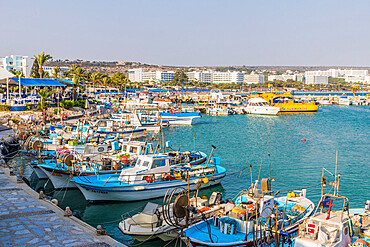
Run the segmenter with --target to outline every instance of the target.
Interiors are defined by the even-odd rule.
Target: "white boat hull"
[[[278,107],[245,107],[244,109],[247,114],[251,114],[266,115],[277,115],[280,110],[280,108]]]
[[[182,187],[186,189],[188,188],[188,182],[180,180],[172,183],[168,186],[165,186],[161,183],[149,183],[137,184],[133,186],[118,187],[114,187],[109,189],[101,189],[97,187],[81,185],[76,183],[74,184],[80,189],[84,196],[86,200],[91,201],[133,201],[146,200],[161,197],[165,195],[169,188]],[[202,188],[209,187],[220,183],[223,178],[226,174],[225,173],[214,177],[213,180],[211,178],[207,184],[202,184]],[[196,183],[199,179],[194,179],[190,184],[190,190],[196,190]]]
[[[198,117],[200,116],[184,117],[172,117],[162,116],[162,121],[168,121],[170,125],[192,125],[193,119]]]
[[[70,181],[70,176],[69,174],[65,174],[59,173],[51,172],[41,167],[41,169],[48,177],[51,181],[55,189],[70,188],[77,188],[75,184],[74,183]]]

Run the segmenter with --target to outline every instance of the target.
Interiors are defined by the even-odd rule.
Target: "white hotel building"
[[[264,84],[265,80],[265,76],[261,74],[244,74],[244,83],[247,84]]]
[[[22,71],[22,72],[27,78],[28,76],[29,78],[32,67],[32,63],[33,63],[32,59],[28,58],[28,56],[14,55],[9,55],[11,56],[0,57],[0,67],[1,67],[9,71],[9,70]]]
[[[356,83],[354,82],[370,83],[370,79],[368,70],[364,70],[344,69],[328,69],[330,70],[320,71],[306,71],[305,73],[306,81],[310,81],[313,77],[314,76],[320,76],[336,78],[341,78],[345,79],[346,82],[351,82]]]
[[[284,74],[280,75],[269,75],[268,77],[268,81],[285,81],[285,82],[289,80],[301,82],[303,82],[303,75],[297,74],[292,74],[294,75],[288,74]]]
[[[167,82],[173,81],[174,75],[175,75],[175,71],[169,71],[165,72],[159,71],[144,71],[140,68],[141,69],[130,69],[128,72],[128,77],[130,81],[135,82],[155,81],[157,82],[161,81],[162,82]]]

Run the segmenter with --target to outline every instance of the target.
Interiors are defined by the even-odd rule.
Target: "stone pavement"
[[[7,169],[0,169],[0,246],[81,246],[125,246],[106,235],[101,236],[97,236],[94,228],[74,217],[64,217],[64,212],[58,207],[47,201],[38,199],[38,194],[25,184],[19,184],[15,182],[15,178],[11,178],[6,175],[9,174]]]

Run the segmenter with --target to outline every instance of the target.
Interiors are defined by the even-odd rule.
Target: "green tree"
[[[107,76],[103,78],[102,81],[102,85],[103,85],[105,89],[105,93],[107,93],[107,87],[111,82],[111,78]]]
[[[21,78],[24,78],[25,77],[22,71],[17,71],[14,69],[10,69],[9,72],[13,73],[18,79],[20,75]]]
[[[103,78],[104,77],[102,73],[98,72],[94,72],[94,74],[93,72],[90,78],[90,80],[93,84],[93,87],[95,91],[95,85],[101,83],[101,82]]]
[[[356,92],[360,89],[356,86],[353,86],[351,89],[351,90],[353,93],[354,98],[356,96]]]
[[[44,88],[46,89],[42,89],[38,90],[38,94],[40,95],[41,99],[40,98],[39,108],[42,112],[43,109],[46,109],[45,101],[48,97],[54,93],[53,91],[48,88]]]
[[[39,69],[39,65],[37,61],[37,59],[35,59],[32,66],[31,71],[30,77],[35,78],[40,78]]]
[[[173,76],[173,81],[175,84],[176,85],[181,85],[181,79],[183,83],[187,83],[188,82],[188,78],[187,74],[183,71],[182,72],[180,71],[176,71],[174,77]]]
[[[112,81],[114,84],[116,86],[122,90],[126,82],[126,80],[125,82],[126,77],[123,73],[119,72],[117,72],[112,75]]]
[[[58,78],[59,76],[59,72],[60,74],[61,70],[59,67],[54,67],[53,70],[53,76],[54,78]]]
[[[39,78],[44,78],[44,73],[43,68],[42,68],[45,63],[49,60],[53,58],[48,54],[45,54],[45,52],[42,52],[42,53],[36,56],[35,54],[34,58],[35,56],[35,61],[37,61],[38,65]]]

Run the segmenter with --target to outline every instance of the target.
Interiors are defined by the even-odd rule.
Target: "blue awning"
[[[21,81],[21,86],[59,86],[63,87],[68,86],[56,80],[52,79],[48,79],[30,78],[21,78],[20,83]],[[14,81],[18,84],[19,82],[19,78],[12,78],[10,79]]]

